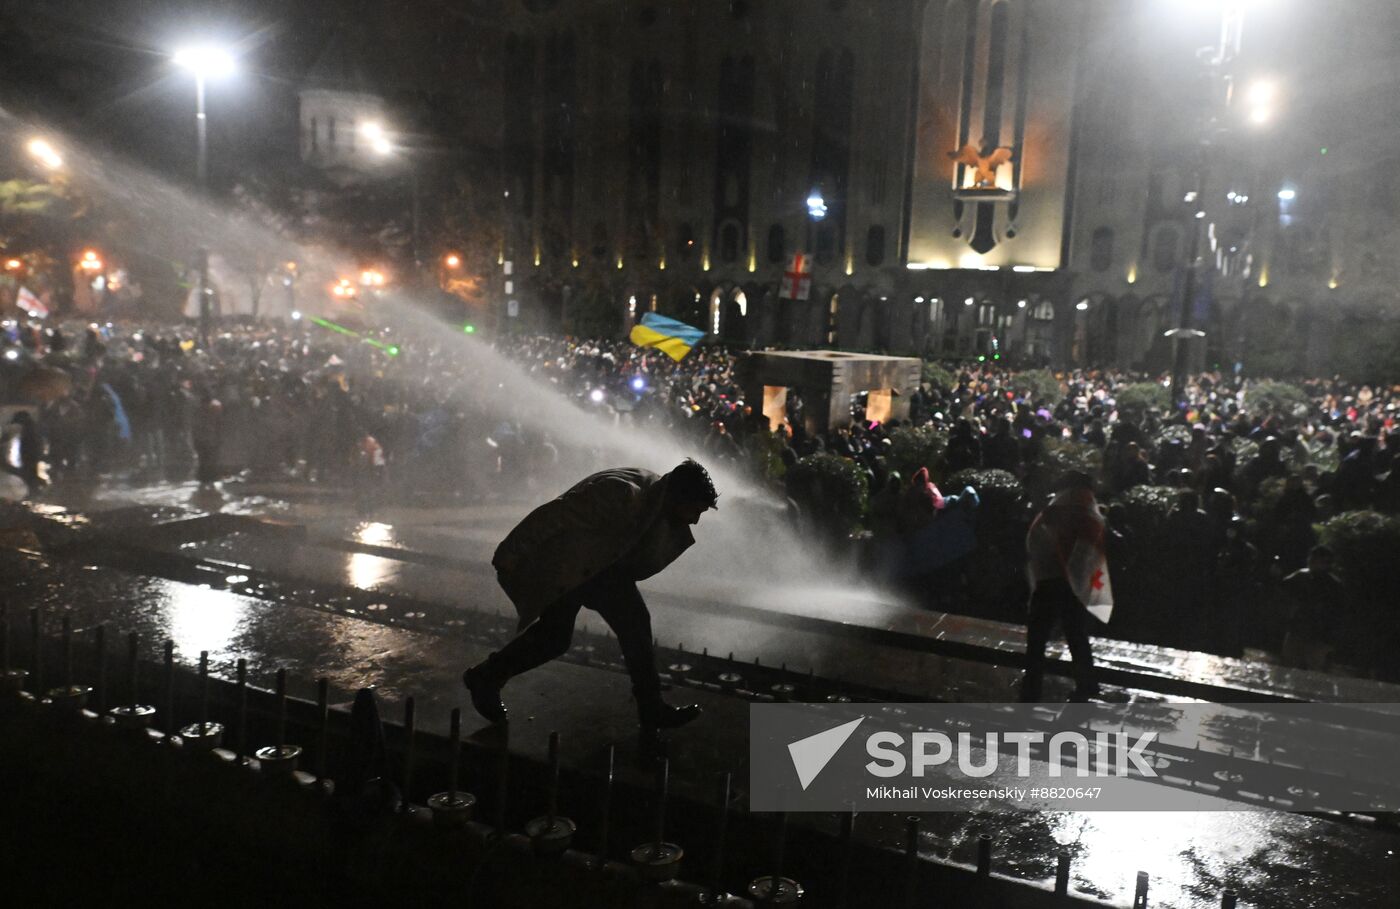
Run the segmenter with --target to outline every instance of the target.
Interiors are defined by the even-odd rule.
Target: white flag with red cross
[[[16,303],[19,308],[32,318],[46,318],[50,313],[48,306],[27,288],[20,286],[18,293]]]
[[[788,269],[784,274],[780,286],[780,297],[793,300],[807,300],[810,294],[811,284],[811,267],[810,258],[802,253],[795,253]]]
[[[1106,556],[1101,537],[1099,541],[1077,540],[1066,565],[1066,574],[1076,596],[1090,613],[1102,622],[1109,622],[1113,607],[1113,597]]]

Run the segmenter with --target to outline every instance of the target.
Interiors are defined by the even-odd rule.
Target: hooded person
[[[636,583],[660,572],[696,542],[691,530],[705,510],[716,507],[718,495],[707,471],[689,458],[664,476],[639,468],[614,468],[590,475],[557,498],[533,510],[506,537],[492,557],[500,584],[518,611],[520,633],[495,654],[462,674],[476,710],[492,722],[505,723],[508,714],[499,694],[508,680],[568,652],[579,608],[597,610],[616,635],[632,684],[644,735],[685,724],[700,714],[698,705],[675,707],[664,703],[654,656],[650,615]]]
[[[944,498],[936,485],[932,482],[927,467],[920,467],[912,478],[899,503],[896,515],[897,532],[906,537],[915,533],[929,524],[937,512],[945,506]]]
[[[1022,701],[1032,702],[1040,699],[1045,649],[1051,631],[1057,623],[1063,628],[1073,662],[1076,686],[1072,699],[1085,700],[1097,694],[1087,620],[1089,615],[1107,623],[1113,606],[1105,549],[1106,521],[1094,496],[1091,478],[1075,471],[1062,479],[1048,506],[1033,521],[1027,537],[1028,577],[1032,591],[1027,622],[1026,669],[1022,684]]]

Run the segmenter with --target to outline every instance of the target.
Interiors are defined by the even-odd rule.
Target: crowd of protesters
[[[1359,386],[1336,379],[1307,379],[1280,396],[1275,386],[1217,372],[1193,376],[1182,407],[1168,407],[1161,379],[1105,370],[1023,372],[988,363],[934,367],[919,388],[897,390],[910,404],[905,420],[866,421],[863,400],[853,400],[851,425],[809,433],[802,389],[790,389],[780,427],[743,398],[736,355],[702,344],[681,361],[623,342],[532,336],[503,339],[495,348],[534,378],[618,423],[659,424],[687,435],[697,457],[764,476],[808,511],[824,490],[793,488],[797,465],[822,456],[852,465],[869,494],[860,517],[876,538],[911,534],[948,514],[976,528],[976,554],[959,544],[955,571],[912,572],[937,604],[1016,599],[985,576],[1014,577],[1025,529],[1053,475],[1068,467],[1090,472],[1109,511],[1109,548],[1120,602],[1112,634],[1229,653],[1255,646],[1303,666],[1377,671],[1389,634],[1366,634],[1369,622],[1398,623],[1374,611],[1358,618],[1354,577],[1336,578],[1317,528],[1344,511],[1400,512],[1400,387]],[[335,332],[308,322],[223,326],[205,348],[189,326],[6,325],[0,372],[14,402],[20,385],[36,404],[7,416],[5,463],[38,496],[44,486],[194,478],[205,484],[230,475],[345,486],[370,506],[385,495],[489,499],[509,477],[529,483],[569,464],[569,449],[589,442],[518,413],[532,405],[492,358],[475,356],[456,339]],[[900,464],[901,432],[936,439],[926,463]],[[987,486],[1010,488],[1009,502]]]

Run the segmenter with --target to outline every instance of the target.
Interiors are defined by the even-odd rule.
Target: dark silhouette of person
[[[521,632],[500,650],[462,675],[476,710],[492,722],[504,723],[508,715],[500,691],[508,680],[564,654],[570,645],[579,608],[595,609],[615,632],[631,680],[645,741],[660,729],[680,726],[700,715],[698,705],[676,707],[664,703],[654,656],[650,614],[635,583],[660,572],[695,542],[691,530],[705,510],[716,507],[718,493],[703,466],[689,459],[663,476],[638,468],[609,469],[589,476],[558,497],[534,510],[514,528],[496,550],[493,561],[501,585],[519,612]]]
[[[43,444],[36,422],[28,411],[21,410],[13,416],[9,423],[18,427],[18,464],[12,467],[7,461],[4,468],[15,475],[25,482],[27,495],[32,497],[45,485],[39,473],[39,465],[43,455]]]
[[[1087,700],[1097,694],[1089,632],[1090,605],[1112,608],[1105,553],[1105,520],[1093,495],[1092,480],[1085,474],[1073,471],[1061,480],[1049,505],[1034,519],[1027,537],[1028,573],[1032,588],[1027,625],[1026,667],[1022,683],[1021,701],[1032,702],[1040,700],[1045,651],[1050,632],[1057,623],[1062,627],[1072,656],[1076,685],[1072,700]],[[1096,592],[1109,596],[1101,602],[1094,602]]]

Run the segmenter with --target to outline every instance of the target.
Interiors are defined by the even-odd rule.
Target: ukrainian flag
[[[705,335],[705,331],[652,312],[647,312],[642,317],[641,321],[630,330],[630,340],[637,346],[658,348],[677,361],[682,360]]]

